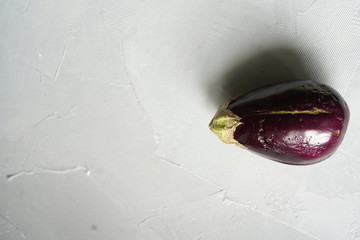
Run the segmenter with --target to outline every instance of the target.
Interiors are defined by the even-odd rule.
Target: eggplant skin
[[[232,143],[250,150],[267,158],[283,163],[295,165],[304,165],[316,163],[325,160],[333,154],[342,142],[348,125],[350,114],[348,106],[339,93],[331,87],[312,81],[291,81],[259,88],[240,95],[230,100],[221,106],[209,125],[211,130],[225,143]]]

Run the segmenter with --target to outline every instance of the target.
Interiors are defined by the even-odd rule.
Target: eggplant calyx
[[[240,120],[242,119],[230,110],[228,108],[230,101],[221,106],[210,123],[209,126],[211,131],[215,133],[224,143],[230,144],[234,144],[243,148],[247,149],[248,148],[244,146],[234,139],[234,133],[237,127],[241,124],[243,124]]]

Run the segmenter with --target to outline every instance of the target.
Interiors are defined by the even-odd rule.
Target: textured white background
[[[262,239],[285,240],[325,239],[360,240],[360,235],[360,67],[360,1],[318,0],[221,1],[195,0],[71,0],[57,1],[35,0],[0,0],[0,240],[114,239],[143,240],[173,239],[178,240]],[[219,105],[233,95],[259,85],[290,79],[313,79],[330,85],[342,94],[350,106],[351,117],[347,135],[337,153],[322,163],[303,167],[289,166],[270,161],[231,145],[224,145],[207,127]]]

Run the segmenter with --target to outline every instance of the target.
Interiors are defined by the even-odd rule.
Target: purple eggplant
[[[337,149],[344,137],[349,119],[349,110],[346,103],[339,93],[330,87],[313,81],[292,81],[263,87],[240,95],[230,100],[221,106],[209,125],[211,130],[224,142],[237,145],[250,150],[267,158],[283,163],[297,165],[305,165],[319,162],[331,156]]]

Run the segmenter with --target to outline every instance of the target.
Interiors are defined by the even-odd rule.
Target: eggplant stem
[[[248,148],[244,146],[234,139],[234,133],[237,127],[238,127],[241,123],[242,125],[241,118],[235,114],[230,110],[228,108],[230,101],[228,101],[219,108],[219,109],[210,123],[209,126],[212,132],[213,132],[225,143],[230,144],[234,144],[243,148],[247,149]]]

